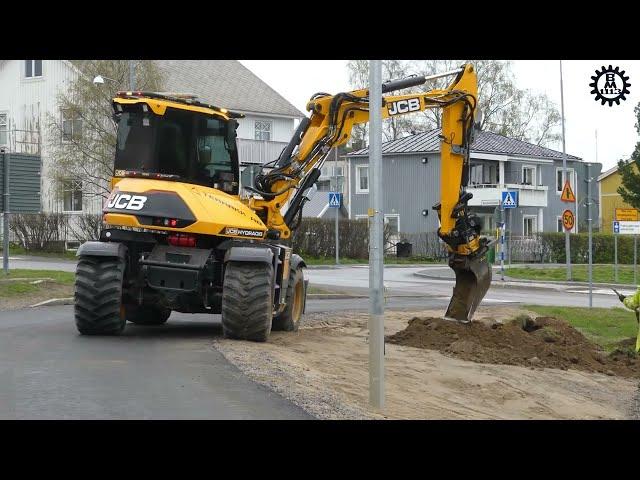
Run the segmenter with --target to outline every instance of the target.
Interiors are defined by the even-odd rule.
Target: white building
[[[42,210],[70,213],[95,213],[101,210],[101,200],[82,197],[82,182],[72,181],[65,185],[62,198],[58,195],[52,181],[52,160],[48,154],[47,143],[61,140],[48,138],[46,126],[51,115],[58,116],[61,122],[66,122],[57,106],[57,97],[80,72],[69,60],[0,60],[0,146],[16,152],[40,153],[42,160]],[[275,159],[292,136],[296,123],[304,114],[240,63],[234,60],[157,60],[157,64],[164,75],[165,90],[192,93],[215,105],[243,113],[247,116],[239,120],[238,137],[239,157],[241,162],[262,163]],[[66,129],[75,129],[82,126],[67,120]]]

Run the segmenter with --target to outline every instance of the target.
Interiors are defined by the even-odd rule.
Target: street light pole
[[[129,87],[131,91],[135,90],[136,88],[135,73],[135,65],[133,60],[129,60],[128,62],[129,68]]]
[[[565,121],[564,110],[563,87],[562,60],[560,60],[560,78],[561,108],[562,130],[563,161],[563,188],[565,183],[568,179],[567,172],[567,163],[565,139]],[[566,261],[567,281],[570,281],[572,277],[571,272],[570,242],[570,230],[565,229],[565,243]]]
[[[370,120],[369,143],[370,194],[368,215],[369,219],[369,321],[369,383],[370,393],[369,397],[371,405],[376,408],[383,408],[384,404],[384,320],[383,297],[383,239],[382,162],[381,146],[382,140],[382,101],[381,60],[370,60],[369,65],[369,102]]]

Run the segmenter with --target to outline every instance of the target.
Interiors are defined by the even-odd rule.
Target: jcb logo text
[[[147,199],[146,196],[131,195],[122,193],[123,194],[118,194],[109,200],[107,207],[108,208],[135,210],[137,211],[142,209]]]
[[[412,112],[420,110],[420,102],[419,98],[410,98],[412,99],[400,100],[390,103],[388,109],[388,113],[390,116]]]

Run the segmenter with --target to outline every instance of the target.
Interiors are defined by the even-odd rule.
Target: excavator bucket
[[[477,307],[484,297],[491,284],[492,270],[487,260],[485,255],[478,256],[471,258],[459,255],[455,255],[450,258],[449,265],[454,271],[456,276],[456,283],[453,290],[453,295],[444,318],[453,319],[460,322],[466,323],[470,322]]]

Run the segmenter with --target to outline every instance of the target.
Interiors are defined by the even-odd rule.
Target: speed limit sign
[[[575,218],[573,213],[571,210],[567,209],[563,213],[562,217],[563,225],[566,230],[572,230],[575,224]]]

